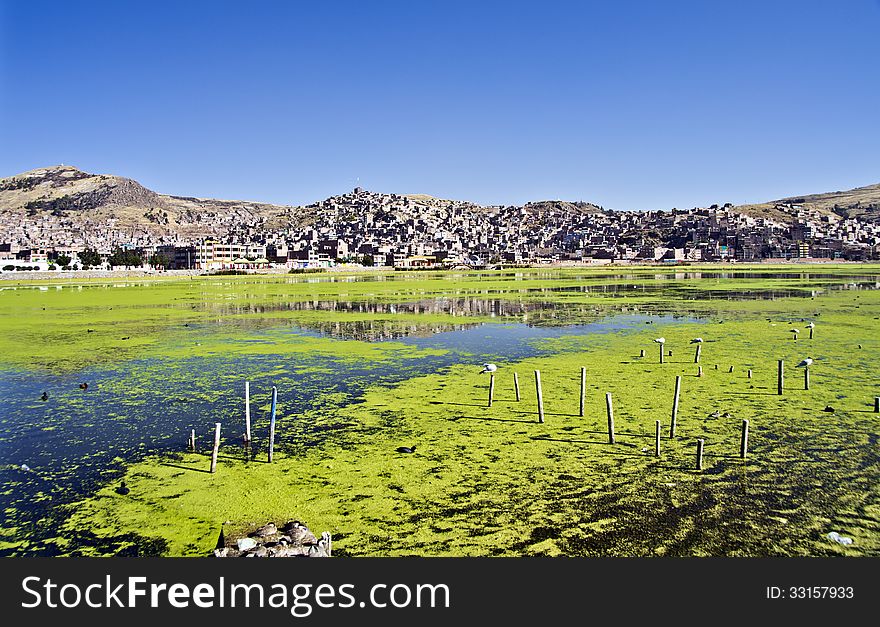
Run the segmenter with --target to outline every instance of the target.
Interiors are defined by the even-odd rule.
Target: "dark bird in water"
[[[416,446],[414,445],[410,447],[399,447],[395,450],[400,453],[409,454],[414,453],[416,450]]]
[[[83,390],[89,389],[88,388],[88,383],[84,382],[79,384],[79,388]]]
[[[91,333],[94,332],[94,329],[87,329],[87,333]]]
[[[862,349],[862,345],[860,344],[858,344],[858,349]]]
[[[829,405],[830,406],[826,406],[823,410],[824,412],[833,413],[835,412],[835,409]]]
[[[47,392],[44,391],[41,396],[40,399],[44,401],[48,400],[49,396],[48,396]]]
[[[126,337],[121,338],[121,340],[129,340],[130,338],[130,336]]]
[[[123,480],[120,485],[115,489],[116,493],[122,495],[126,495],[130,493],[130,489],[126,486],[126,484]]]

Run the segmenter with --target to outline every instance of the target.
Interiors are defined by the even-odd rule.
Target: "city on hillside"
[[[0,268],[4,271],[154,268],[202,271],[254,271],[264,269],[310,269],[352,265],[393,268],[480,268],[518,265],[555,264],[731,262],[810,260],[866,261],[880,259],[880,222],[865,216],[819,210],[790,201],[761,212],[744,212],[731,205],[643,212],[606,210],[593,204],[546,201],[517,206],[481,206],[461,201],[372,192],[360,188],[304,207],[287,207],[288,216],[268,217],[242,202],[223,211],[206,211],[190,216],[194,229],[170,229],[168,211],[148,207],[141,217],[151,228],[126,225],[113,216],[101,222],[85,220],[67,205],[52,204],[49,211],[37,211],[32,201],[26,216],[0,215]]]

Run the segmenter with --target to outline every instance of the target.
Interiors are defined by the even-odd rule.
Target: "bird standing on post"
[[[813,362],[813,358],[807,358],[798,363],[796,367],[804,367],[804,389],[809,391],[810,387],[810,380],[809,367]]]
[[[480,374],[487,373],[493,373],[497,371],[497,366],[494,364],[489,363],[485,363],[484,365],[483,363],[483,369],[480,373]]]
[[[815,325],[812,321],[810,323],[805,326],[809,329],[809,339],[813,339],[813,334]]]
[[[660,348],[660,363],[662,364],[664,360],[664,349],[665,341],[666,341],[664,337],[660,337],[653,340],[654,342],[659,344]]]
[[[793,339],[796,341],[798,338],[798,334],[800,333],[799,329],[795,329],[797,328],[793,329],[790,329],[789,332],[793,334]]]

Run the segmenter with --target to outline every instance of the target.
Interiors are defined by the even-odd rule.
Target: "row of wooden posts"
[[[676,428],[682,377],[676,375],[670,426],[670,439],[674,439]],[[608,427],[609,444],[615,444],[615,430],[612,393],[605,394]],[[543,394],[540,371],[534,370],[537,400],[538,422],[545,423],[544,417]],[[580,374],[580,385],[579,416],[583,417],[585,413],[586,387],[586,368],[582,367]],[[749,423],[748,419],[743,419],[741,431],[740,458],[746,458],[748,449],[748,437]],[[656,423],[655,444],[655,455],[660,457],[661,423],[658,419]],[[495,380],[495,374],[490,374],[488,401],[488,407],[492,407],[494,398]],[[704,440],[700,439],[697,442],[697,469],[702,470],[702,461]],[[516,401],[520,402],[520,394],[518,372],[513,372]],[[880,397],[874,404],[880,408]],[[752,371],[748,370],[750,379]]]
[[[272,464],[274,456],[274,448],[276,425],[277,397],[277,389],[274,385],[272,388],[269,433],[268,462]],[[249,446],[251,439],[250,393],[250,387],[249,382],[245,381],[245,433],[244,437],[245,445]],[[211,474],[216,472],[217,461],[219,450],[221,429],[222,423],[215,423],[213,444],[211,456],[210,470]],[[188,445],[190,450],[196,452],[196,432],[193,428],[190,433]]]
[[[675,385],[670,427],[670,437],[674,439],[681,387],[681,376],[677,375],[675,381]],[[544,423],[544,415],[543,394],[540,371],[534,370],[537,401],[538,423]],[[615,444],[613,405],[612,393],[606,393],[606,409],[608,422],[609,444]],[[579,416],[583,417],[585,413],[586,381],[586,368],[581,367],[580,384]],[[748,439],[749,421],[745,419],[742,421],[740,450],[740,457],[745,459],[748,449]],[[784,360],[778,360],[777,377],[777,395],[783,395],[784,389]],[[492,407],[495,387],[495,374],[490,374],[488,406]],[[697,443],[697,469],[702,469],[702,455],[704,442],[701,438]],[[661,422],[656,421],[656,436],[655,455],[660,456],[660,446]],[[518,373],[513,372],[516,401],[520,401],[520,393]],[[805,366],[804,371],[804,390],[810,390],[809,366]],[[874,397],[874,413],[880,413],[880,397]],[[748,369],[747,375],[750,380],[753,375],[752,369]],[[695,361],[699,360],[699,344],[698,346]],[[698,376],[702,376],[702,366],[698,370]],[[729,372],[734,372],[734,367],[730,366]]]

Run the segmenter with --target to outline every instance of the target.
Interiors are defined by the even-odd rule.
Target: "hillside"
[[[825,215],[874,221],[880,220],[880,183],[848,190],[790,197],[763,203],[737,206],[735,210],[751,215],[769,217],[789,222],[796,216],[798,207]]]
[[[184,237],[200,237],[216,235],[217,226],[222,224],[263,223],[278,221],[282,215],[289,214],[289,207],[263,203],[194,198],[159,194],[130,179],[117,176],[85,173],[72,166],[59,165],[30,171],[0,180],[0,215],[7,221],[37,220],[43,216],[53,216],[83,228],[93,225],[112,226],[117,229],[161,235],[178,235]]]

